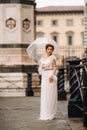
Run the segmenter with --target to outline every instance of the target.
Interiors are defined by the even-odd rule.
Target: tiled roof
[[[37,8],[37,12],[68,12],[71,11],[69,12],[76,11],[78,12],[79,11],[84,11],[84,6],[47,6],[45,7]]]

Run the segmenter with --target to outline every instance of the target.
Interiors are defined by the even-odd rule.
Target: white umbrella
[[[57,44],[54,40],[42,37],[40,37],[35,40],[28,46],[27,51],[29,57],[35,59],[35,60],[39,60],[41,57],[41,56],[45,55],[45,48],[46,44],[50,44],[54,46],[54,54],[57,54],[59,49],[58,48]]]

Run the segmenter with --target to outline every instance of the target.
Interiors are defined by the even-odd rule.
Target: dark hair
[[[54,46],[51,44],[46,44],[45,49],[47,50],[48,47],[52,47],[53,51],[54,50]]]

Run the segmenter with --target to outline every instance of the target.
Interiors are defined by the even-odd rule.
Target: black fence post
[[[80,66],[79,65],[81,60],[80,59],[76,57],[73,57],[68,60],[67,61],[69,64],[69,78],[70,92],[70,101],[68,103],[68,117],[82,117],[83,115],[82,107],[83,107],[81,94],[80,87],[81,87],[80,80]]]
[[[83,58],[85,59],[82,59],[83,65],[83,70],[82,74],[83,84],[82,91],[83,89],[83,123],[84,127],[87,127],[87,58]]]
[[[34,93],[32,87],[32,73],[28,73],[27,78],[28,76],[28,87],[26,89],[26,96],[34,96]]]
[[[57,82],[58,96],[58,100],[66,100],[66,93],[64,89],[65,80],[64,73],[64,67],[59,67],[59,69],[57,70],[59,70],[57,75],[58,79]]]

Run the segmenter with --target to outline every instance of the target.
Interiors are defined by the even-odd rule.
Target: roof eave
[[[83,15],[84,11],[83,10],[79,11],[74,11],[76,10],[72,11],[74,10],[70,11],[37,11],[38,16],[40,14],[62,14],[66,13],[64,14],[69,13],[67,14],[74,13],[82,13]]]

